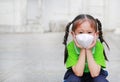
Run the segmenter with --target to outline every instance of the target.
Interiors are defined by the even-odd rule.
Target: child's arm
[[[96,34],[93,42],[86,50],[86,54],[88,65],[90,72],[91,76],[94,77],[98,76],[100,72],[101,68],[101,66],[96,63],[93,57],[92,50],[92,49],[96,44],[96,36],[97,38]]]
[[[93,57],[92,52],[91,50],[86,50],[87,55],[86,53],[87,57],[88,65],[90,72],[91,76],[94,77],[98,76],[100,72],[101,68],[101,66],[96,63]]]
[[[92,50],[92,49],[96,44],[96,36],[97,38],[96,34],[93,42],[86,50],[86,54],[88,65],[90,72],[91,76],[93,77],[97,77],[99,75],[101,68],[101,66],[96,63],[93,57]]]
[[[75,75],[79,76],[83,76],[85,64],[85,49],[81,49],[80,55],[78,61],[76,65],[72,67],[72,69],[75,74]]]
[[[78,61],[76,65],[72,67],[72,69],[75,74],[75,75],[79,76],[83,76],[85,64],[86,55],[85,54],[85,49],[81,47],[83,46],[79,45],[76,39],[74,32],[71,32],[73,39],[77,47],[79,47],[81,49]]]

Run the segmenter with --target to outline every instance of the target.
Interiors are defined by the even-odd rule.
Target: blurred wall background
[[[37,32],[41,33],[48,32],[57,32],[64,31],[65,25],[70,21],[77,15],[83,13],[85,13],[90,14],[99,19],[102,21],[104,28],[104,30],[114,30],[114,32],[119,33],[120,31],[120,20],[119,22],[120,16],[120,10],[119,12],[120,4],[119,6],[120,0],[0,0],[0,33],[7,33],[31,32]]]
[[[40,82],[38,81],[45,82],[62,82],[63,80],[63,76],[66,70],[64,67],[65,67],[63,63],[64,46],[62,44],[64,33],[63,33],[66,24],[79,14],[86,13],[86,14],[90,14],[96,18],[100,19],[103,25],[103,26],[105,33],[105,37],[110,47],[110,53],[106,48],[107,55],[110,62],[108,62],[108,66],[107,68],[109,72],[109,76],[108,79],[112,82],[117,82],[120,78],[120,74],[119,76],[120,70],[117,68],[120,68],[120,63],[119,65],[120,57],[119,59],[120,49],[119,43],[120,41],[120,20],[119,22],[120,16],[120,10],[119,12],[120,4],[120,0],[0,0],[0,82]],[[111,32],[105,32],[107,31],[113,31]],[[67,38],[71,40],[71,37]],[[50,32],[51,33],[46,33],[46,32]]]

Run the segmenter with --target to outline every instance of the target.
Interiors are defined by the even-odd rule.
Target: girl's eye
[[[91,34],[93,32],[88,32],[88,34]]]
[[[79,32],[81,34],[84,32]]]

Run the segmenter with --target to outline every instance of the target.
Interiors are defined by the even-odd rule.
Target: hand
[[[75,33],[73,32],[71,33],[76,46],[81,49],[85,48],[83,47],[79,44],[78,43],[76,39]]]

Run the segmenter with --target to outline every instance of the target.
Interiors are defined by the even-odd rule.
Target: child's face
[[[96,33],[94,27],[91,27],[91,24],[87,21],[84,22],[79,26],[76,28],[74,33],[76,34],[74,35],[82,34],[86,34],[95,35]]]

